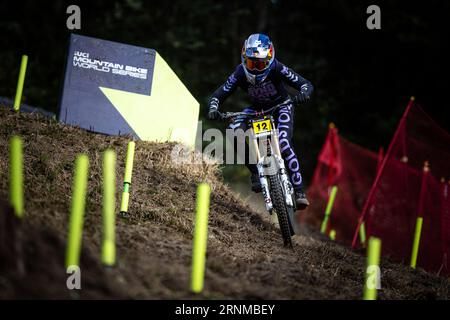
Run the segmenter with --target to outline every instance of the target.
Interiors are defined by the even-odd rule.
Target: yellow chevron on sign
[[[169,141],[181,142],[194,149],[199,111],[199,104],[196,100],[169,66],[157,52],[156,54],[153,75],[151,95],[145,95],[114,89],[104,87],[100,87],[101,90],[141,140],[162,142]]]

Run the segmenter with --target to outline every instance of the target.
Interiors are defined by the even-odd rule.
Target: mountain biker
[[[294,189],[297,209],[304,210],[309,204],[304,191],[298,158],[293,148],[292,141],[294,113],[294,104],[307,102],[310,98],[313,88],[312,84],[276,59],[274,47],[268,36],[263,34],[252,34],[245,41],[242,49],[241,58],[242,62],[229,77],[226,82],[213,93],[209,101],[208,119],[215,120],[220,118],[219,108],[228,97],[239,87],[251,97],[252,105],[244,110],[244,113],[252,113],[256,111],[266,110],[281,103],[287,103],[284,107],[277,109],[273,114],[274,120],[279,132],[280,149]],[[246,165],[251,173],[252,192],[261,192],[261,187],[258,172],[255,164],[249,164],[246,159]],[[234,119],[229,128],[234,130],[239,129],[248,130],[248,122],[246,116],[239,116]],[[285,84],[297,90],[298,94],[291,98],[288,93]],[[246,152],[248,154],[248,145]]]

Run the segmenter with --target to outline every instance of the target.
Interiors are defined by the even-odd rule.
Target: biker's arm
[[[209,100],[208,107],[208,118],[214,118],[214,114],[218,111],[222,103],[236,90],[237,86],[237,79],[236,72],[235,72],[229,76],[226,82],[217,89],[212,95]]]
[[[314,89],[312,83],[308,80],[304,78],[290,68],[281,63],[277,60],[277,70],[281,77],[283,81],[293,88],[299,91],[300,98],[303,98],[305,101],[309,99]]]

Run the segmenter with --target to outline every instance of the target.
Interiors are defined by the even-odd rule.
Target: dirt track
[[[131,194],[130,217],[117,217],[117,245],[118,265],[112,269],[105,269],[100,264],[101,218],[101,152],[109,147],[118,152],[117,197],[119,201],[127,139],[94,134],[62,125],[35,115],[17,115],[0,107],[0,199],[8,199],[8,139],[14,133],[24,138],[25,159],[26,220],[22,223],[15,221],[5,205],[0,211],[0,241],[11,242],[18,233],[22,249],[12,250],[12,243],[0,247],[0,298],[139,298],[162,299],[196,298],[188,291],[189,283],[194,204],[196,186],[199,181],[208,180],[212,188],[205,290],[198,298],[280,299],[361,299],[365,257],[303,228],[302,234],[294,237],[294,250],[284,249],[277,229],[267,217],[262,217],[243,204],[221,181],[216,166],[194,166],[174,167],[170,160],[172,145],[137,142]],[[70,201],[73,163],[76,153],[87,152],[90,158],[89,195],[86,208],[82,263],[82,290],[77,293],[67,291],[64,264],[64,251]],[[383,260],[380,299],[448,299],[450,283],[447,279],[436,277],[419,270],[415,270]],[[18,262],[24,263],[26,273],[19,275],[15,267]],[[18,261],[17,250],[22,252]]]

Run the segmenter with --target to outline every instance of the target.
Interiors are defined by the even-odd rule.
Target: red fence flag
[[[334,203],[333,212],[329,219],[328,228],[335,230],[336,236],[336,240],[340,242],[350,244],[364,201],[369,191],[376,173],[377,161],[377,154],[350,142],[339,135],[337,129],[334,125],[330,125],[324,144],[318,157],[318,162],[314,172],[312,182],[308,190],[308,196],[311,201],[311,206],[303,213],[299,217],[300,223],[306,223],[316,228],[320,228],[329,195],[330,187],[334,185],[338,186],[339,190]]]
[[[332,186],[340,176],[342,172],[342,166],[340,152],[340,144],[339,142],[338,131],[334,124],[330,124],[329,129],[326,140],[322,149],[318,157],[318,161],[328,167],[328,174],[327,185]]]
[[[358,232],[363,221],[366,227],[367,237],[375,236],[383,240],[383,255],[388,256],[394,260],[406,263],[409,261],[416,219],[418,214],[423,217],[422,235],[417,266],[431,272],[438,272],[444,274],[449,274],[447,249],[450,241],[450,231],[448,227],[448,202],[444,185],[436,179],[436,176],[450,177],[450,135],[441,128],[411,99],[392,140],[371,188],[360,215],[357,227],[354,231],[352,246],[357,247]],[[429,161],[430,171],[423,171],[422,166],[425,161]]]
[[[414,98],[412,97],[401,119],[398,127],[394,135],[394,137],[390,144],[387,152],[377,173],[377,174],[372,187],[366,200],[358,222],[357,228],[354,235],[352,242],[352,247],[356,248],[358,234],[362,223],[364,222],[365,216],[372,201],[374,197],[375,190],[378,185],[381,175],[389,157],[392,152],[394,146],[394,142],[397,142],[398,137],[401,136],[404,129],[405,119],[408,114],[410,109],[414,102]]]

